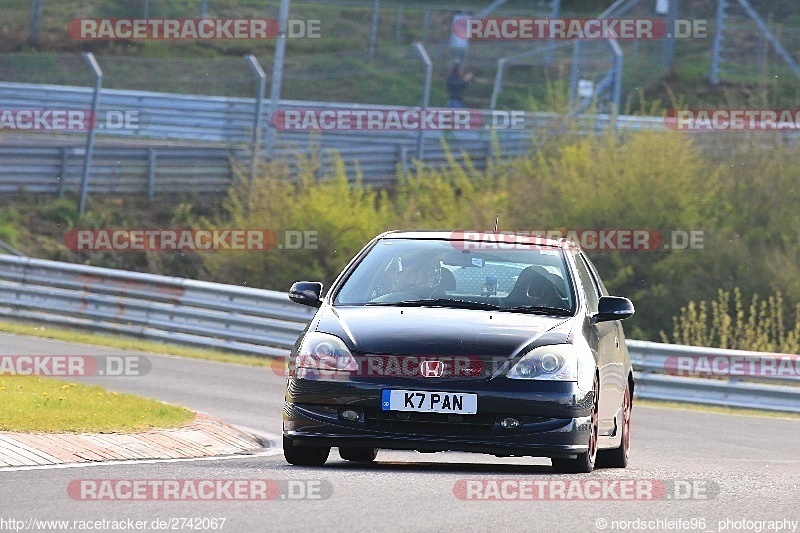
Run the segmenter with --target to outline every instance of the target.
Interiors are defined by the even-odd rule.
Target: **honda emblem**
[[[427,360],[420,363],[420,371],[422,376],[426,378],[436,378],[440,377],[444,374],[445,364],[441,361],[433,361]]]

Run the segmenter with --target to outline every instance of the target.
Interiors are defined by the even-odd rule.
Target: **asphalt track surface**
[[[325,468],[290,467],[275,447],[252,455],[200,460],[97,464],[85,467],[36,468],[19,470],[0,469],[0,530],[43,531],[111,530],[116,526],[125,530],[137,520],[148,530],[249,532],[254,531],[748,531],[800,531],[800,421],[634,406],[632,464],[625,470],[598,470],[588,475],[567,476],[552,474],[548,459],[506,458],[460,453],[379,452],[377,464],[367,467],[341,461],[334,449]],[[119,391],[130,392],[184,405],[268,436],[280,434],[284,379],[267,369],[200,361],[167,356],[147,355],[153,366],[147,376],[80,378]],[[71,496],[66,487],[83,480],[275,480],[284,492],[270,500],[88,501]],[[118,355],[131,352],[11,335],[0,335],[0,355]],[[625,498],[623,486],[646,487],[639,497]],[[472,499],[465,501],[463,489],[471,481]],[[314,491],[314,499],[293,499],[307,491]],[[49,524],[29,521],[68,520],[69,524]],[[211,521],[188,520],[218,518],[216,529]],[[536,499],[543,493],[551,499]]]

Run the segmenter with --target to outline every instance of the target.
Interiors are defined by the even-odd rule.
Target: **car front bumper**
[[[416,380],[383,383],[364,381],[331,381],[290,378],[284,408],[283,434],[297,446],[368,447],[429,452],[444,451],[462,451],[508,456],[572,457],[587,450],[593,393],[581,390],[572,382],[529,382],[509,379],[478,381],[455,380],[438,382],[434,385]],[[387,411],[381,410],[381,392],[388,388],[473,393],[478,394],[478,414],[472,415]],[[346,421],[341,416],[343,410],[353,410],[360,414],[358,421]],[[514,428],[503,427],[500,422],[507,418],[514,418],[522,424]]]

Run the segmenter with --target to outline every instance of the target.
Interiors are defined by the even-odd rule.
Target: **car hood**
[[[563,317],[477,310],[429,307],[330,307],[326,305],[321,309],[316,330],[339,336],[355,351],[364,354],[413,354],[425,356],[456,355],[474,356],[484,358],[515,355],[518,351],[538,341],[549,344],[568,342],[572,317]]]

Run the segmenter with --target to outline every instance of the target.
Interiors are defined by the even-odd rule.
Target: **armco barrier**
[[[224,192],[232,177],[231,160],[250,161],[255,99],[218,97],[104,89],[99,98],[99,115],[112,111],[137,113],[138,127],[96,130],[96,143],[88,191],[93,194],[147,194]],[[320,154],[321,174],[329,173],[333,167],[331,151],[336,151],[348,167],[350,177],[355,178],[357,168],[365,183],[381,186],[395,180],[398,170],[412,167],[418,140],[417,131],[327,131],[321,132],[277,131],[273,156],[289,160],[298,155]],[[0,151],[0,192],[11,193],[21,191],[53,194],[76,190],[82,173],[86,132],[5,132]],[[547,132],[558,126],[553,113],[524,113],[525,129],[495,130],[494,139],[488,130],[466,131],[424,131],[425,163],[435,167],[447,163],[447,155],[441,141],[445,139],[455,160],[461,161],[467,153],[475,168],[482,171],[496,146],[502,156],[519,156],[532,149],[531,131]],[[0,83],[0,109],[89,109],[93,90],[83,87],[12,83]],[[404,107],[282,100],[279,109],[355,110],[368,109],[407,110]],[[618,117],[617,122],[624,129],[664,129],[663,120],[650,117]],[[579,127],[588,131],[607,129],[612,118],[606,115],[579,118]],[[268,138],[269,117],[266,108],[262,120],[262,139]]]
[[[176,278],[4,255],[0,255],[0,316],[68,326],[79,326],[107,332],[116,332],[182,344],[221,349],[261,356],[285,356],[312,315],[312,310],[293,304],[284,293]]]
[[[96,130],[98,137],[160,139],[223,143],[227,146],[250,146],[255,111],[255,99],[111,89],[103,89],[100,94],[98,112],[101,116],[110,111],[135,113],[137,127]],[[93,90],[87,87],[1,82],[0,87],[0,109],[89,109]],[[350,146],[360,138],[363,142],[393,144],[406,141],[413,147],[416,142],[416,132],[401,131],[355,132],[326,131],[312,135],[302,131],[279,132],[279,142],[285,145],[307,145],[311,140],[326,148],[340,148]],[[286,100],[280,100],[279,110],[361,110],[365,109],[406,110],[410,108],[390,105]],[[505,130],[505,138],[529,139],[531,130],[544,130],[553,123],[554,113],[524,113],[525,126],[523,130]],[[660,117],[643,117],[625,116],[616,118],[620,128],[633,130],[646,129],[665,130],[666,126]],[[579,128],[590,131],[606,130],[615,117],[602,115],[576,117]],[[268,107],[265,103],[261,126],[266,130],[270,121]],[[442,131],[428,131],[426,137],[434,142],[442,136]],[[483,110],[484,119],[488,121],[488,112]]]
[[[314,309],[291,303],[286,293],[199,281],[0,254],[0,317],[125,334],[187,345],[222,349],[255,356],[286,357],[300,333],[313,315]],[[678,356],[696,358],[730,357],[766,360],[777,359],[781,355],[666,344],[629,340],[627,345],[634,366],[637,398],[772,410],[787,412],[800,412],[800,387],[787,385],[798,383],[797,374],[792,374],[779,379],[770,376],[743,379],[722,377],[715,379],[670,375],[668,360]]]
[[[256,109],[254,98],[238,98],[109,89],[100,92],[98,107],[100,117],[111,111],[137,113],[137,127],[96,130],[96,147],[88,190],[93,194],[130,194],[195,193],[223,192],[230,183],[232,173],[230,161],[249,162],[252,152],[253,127]],[[395,180],[398,169],[409,169],[417,155],[418,131],[325,131],[319,132],[283,131],[276,133],[272,155],[285,159],[319,152],[323,174],[333,169],[329,151],[337,151],[350,169],[349,176],[355,177],[357,168],[365,183],[382,186]],[[76,189],[82,169],[85,132],[37,132],[32,135],[4,130],[0,148],[0,194],[21,191],[58,194]],[[518,156],[534,149],[533,134],[540,136],[562,128],[561,119],[553,113],[523,113],[524,127],[520,129],[494,129],[494,139],[487,129],[464,131],[424,131],[423,139],[426,164],[436,167],[447,162],[442,140],[447,142],[454,158],[461,161],[466,153],[476,169],[483,170],[492,155]],[[85,87],[0,82],[0,109],[89,109],[93,90]],[[589,134],[604,131],[613,126],[622,131],[667,130],[663,118],[599,114],[575,116],[571,128],[580,133]],[[365,109],[408,110],[404,107],[347,103],[280,100],[279,110],[361,110]],[[266,105],[261,118],[261,140],[268,139],[269,111]],[[785,140],[797,142],[797,132],[782,131]],[[490,122],[489,110],[480,110],[485,124]]]
[[[789,412],[800,412],[800,355],[780,354],[679,345],[632,340],[627,340],[626,344],[635,369],[636,395],[640,398],[711,405],[761,409]],[[722,362],[720,375],[707,378],[682,376],[693,372],[681,372],[677,358],[684,359],[693,371],[709,371],[710,375],[715,373],[715,358]],[[749,373],[748,368],[754,367],[763,372]],[[778,362],[783,359],[791,365],[782,366]],[[732,370],[730,376],[721,375],[728,369]]]
[[[185,194],[224,193],[235,179],[234,166],[237,162],[242,165],[249,161],[249,153],[244,149],[179,147],[135,147],[103,145],[95,148],[89,188],[89,194],[132,194],[145,195],[149,198],[167,194]],[[0,193],[14,193],[19,192],[53,194],[78,191],[83,163],[83,148],[74,146],[33,147],[29,146],[0,146]],[[365,184],[381,187],[396,180],[398,170],[412,166],[412,150],[403,144],[391,145],[357,144],[337,151],[321,150],[318,156],[319,164],[318,177],[331,174],[336,164],[335,153],[342,158],[350,180],[360,174]],[[484,169],[492,151],[489,141],[474,141],[470,143],[462,143],[475,168]],[[426,160],[431,166],[445,165],[448,157],[442,146],[435,146],[426,151]],[[275,154],[290,163],[305,152],[292,153],[291,148],[283,148]],[[509,155],[518,155],[528,149],[520,143]],[[458,161],[464,160],[460,152],[453,152],[453,158]]]

